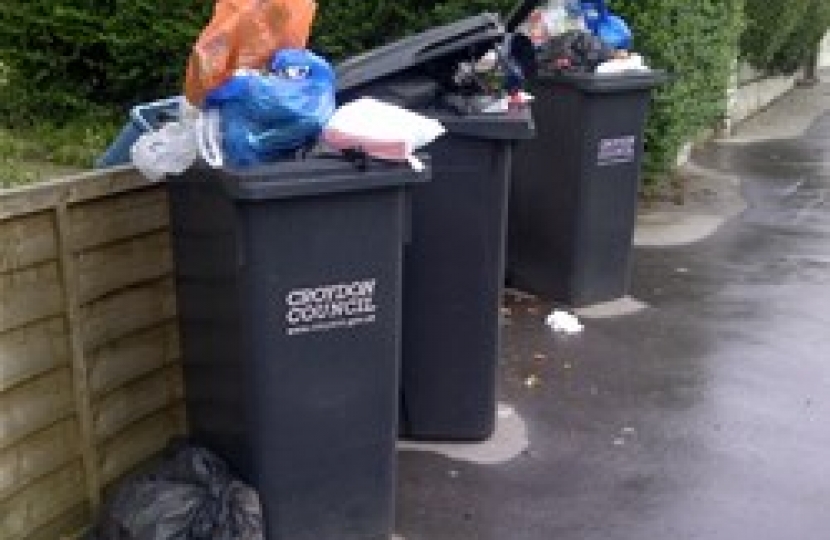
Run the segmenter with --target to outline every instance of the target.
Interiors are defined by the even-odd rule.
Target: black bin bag
[[[132,476],[118,486],[103,512],[100,524],[94,536],[94,540],[264,540],[265,536],[259,499],[256,492],[231,474],[225,462],[206,449],[189,445],[173,445],[152,470]]]

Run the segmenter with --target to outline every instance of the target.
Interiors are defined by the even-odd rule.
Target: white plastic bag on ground
[[[336,111],[323,131],[322,140],[329,146],[337,150],[357,150],[377,159],[396,161],[407,161],[415,170],[423,170],[424,166],[414,155],[416,151],[428,145],[446,132],[444,126],[439,122],[408,110],[370,98],[362,98],[342,106]]]
[[[580,322],[577,317],[567,312],[559,310],[556,310],[547,317],[546,324],[555,331],[567,334],[579,334],[584,330],[584,326]]]

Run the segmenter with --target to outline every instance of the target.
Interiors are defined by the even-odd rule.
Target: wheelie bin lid
[[[438,59],[451,57],[457,54],[482,54],[505,39],[507,32],[514,32],[543,0],[521,0],[505,20],[499,14],[485,13],[463,19],[456,22],[434,28],[369,51],[341,62],[336,68],[338,93],[347,92],[381,79],[389,77]]]
[[[337,79],[337,91],[339,95],[372,95],[374,86],[378,83],[417,72],[429,64],[445,63],[454,67],[456,61],[467,59],[472,55],[482,55],[504,40],[506,35],[506,29],[499,14],[484,13],[414,35],[380,47],[344,61],[336,67]],[[471,114],[455,113],[448,109],[433,110],[416,107],[417,111],[442,122],[451,134],[501,140],[516,140],[533,138],[535,131],[530,111],[513,111],[509,114],[495,114],[479,113]],[[521,5],[536,6],[540,0],[524,0]]]
[[[369,159],[357,163],[336,155],[330,155],[291,161],[284,161],[247,169],[237,169],[229,168],[215,169],[203,164],[195,167],[183,175],[171,177],[170,183],[193,182],[218,184],[228,197],[235,200],[252,202],[316,196],[399,187],[427,182],[432,178],[428,157],[419,155],[419,159],[427,165],[426,170],[420,172],[412,169],[407,163],[387,162]]]
[[[484,13],[426,31],[391,43],[346,60],[336,66],[337,86],[338,93],[352,91],[439,59],[450,59],[456,55],[467,54],[471,51],[482,54],[504,39],[506,31],[498,15],[491,13]]]
[[[532,139],[535,135],[535,126],[530,107],[504,113],[491,114],[485,113],[461,115],[443,111],[420,111],[424,114],[441,122],[449,133],[475,138],[507,141]]]

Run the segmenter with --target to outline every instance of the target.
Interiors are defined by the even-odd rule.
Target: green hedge
[[[440,24],[487,11],[505,13],[513,6],[513,0],[455,0],[439,2],[429,2],[414,0],[344,2],[340,0],[318,0],[318,13],[313,34],[313,46],[322,53],[333,59],[340,59],[400,37]]]
[[[178,92],[189,48],[208,19],[213,3],[205,0],[2,0],[0,7],[0,58],[11,71],[0,107],[0,119],[6,126],[31,117],[57,122],[99,109],[124,111],[129,105]],[[675,80],[657,93],[647,138],[647,171],[658,174],[671,166],[680,144],[723,116],[729,70],[736,53],[744,0],[612,0],[612,6],[629,20],[634,29],[636,48],[645,54],[653,66],[667,70]],[[485,11],[509,12],[517,0],[383,0],[348,2],[341,0],[318,0],[319,9],[313,35],[313,47],[333,58],[340,58],[429,26]]]
[[[723,118],[726,110],[727,88],[732,66],[737,53],[737,44],[743,21],[743,0],[611,0],[612,7],[627,19],[635,32],[635,48],[645,55],[652,66],[666,70],[672,78],[671,82],[655,93],[654,103],[647,130],[646,179],[659,177],[672,168],[682,144]]]
[[[746,28],[741,38],[741,56],[756,68],[772,74],[792,74],[804,65],[830,27],[830,3],[826,0],[747,0],[747,21]]]
[[[4,74],[12,80],[3,88],[4,99],[0,105],[0,118],[6,126],[31,118],[69,119],[99,105],[123,109],[131,105],[178,92],[190,47],[209,18],[214,3],[207,0],[3,0],[0,4],[0,59],[11,73],[0,73],[0,87]],[[485,0],[426,2],[416,0],[344,2],[340,0],[320,0],[313,35],[313,47],[333,58],[342,58],[434,24],[485,10],[509,6],[512,0]]]
[[[85,113],[94,105],[130,104],[170,93],[178,87],[190,43],[195,39],[211,8],[211,3],[188,0],[59,0],[3,0],[0,4],[0,61],[6,62],[11,70],[11,82],[4,92],[7,96],[0,105],[0,113],[7,124],[23,121],[30,115],[58,120]]]

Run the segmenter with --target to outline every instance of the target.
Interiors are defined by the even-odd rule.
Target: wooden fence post
[[[55,208],[59,259],[64,288],[73,381],[73,390],[80,427],[82,444],[81,452],[87,483],[87,490],[93,515],[100,510],[102,502],[102,486],[92,418],[92,402],[89,384],[88,364],[82,339],[83,334],[78,279],[78,275],[75,265],[74,254],[69,243],[69,217],[66,203],[61,203]]]

